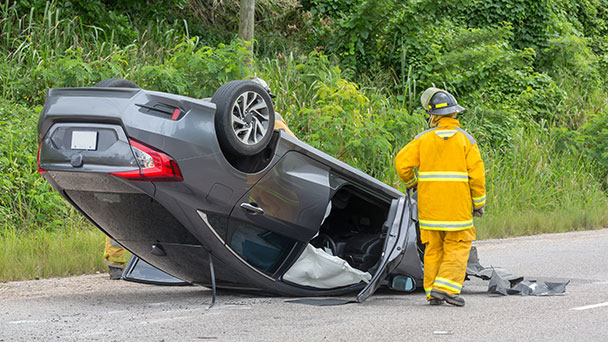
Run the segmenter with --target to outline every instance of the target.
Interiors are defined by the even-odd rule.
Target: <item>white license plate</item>
[[[97,132],[93,131],[72,131],[71,150],[96,150],[97,144]]]

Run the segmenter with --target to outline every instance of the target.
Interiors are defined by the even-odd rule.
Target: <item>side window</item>
[[[229,246],[248,263],[262,271],[268,274],[273,274],[287,257],[296,243],[296,241],[276,233],[247,224],[243,222],[239,222],[232,236]]]

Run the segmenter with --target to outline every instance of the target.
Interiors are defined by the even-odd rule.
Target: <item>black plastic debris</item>
[[[530,295],[537,296],[548,296],[565,293],[565,289],[569,281],[565,282],[549,282],[539,283],[534,280],[526,280],[521,276],[515,276],[503,268],[497,267],[484,267],[480,264],[476,248],[472,246],[467,267],[467,280],[471,275],[485,280],[489,280],[488,291],[489,293],[505,295],[519,295],[526,296]]]
[[[291,300],[287,300],[284,302],[291,303],[304,304],[308,305],[319,306],[332,306],[348,304],[352,303],[356,303],[356,301],[336,298],[303,298],[299,299]]]

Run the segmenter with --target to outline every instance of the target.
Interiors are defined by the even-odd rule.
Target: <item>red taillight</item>
[[[40,142],[37,154],[37,164],[38,172],[41,174],[46,172],[48,171],[40,167],[40,155],[42,144],[44,140],[44,139]]]
[[[110,173],[113,175],[136,181],[162,181],[166,182],[177,181],[184,181],[178,165],[170,156],[132,139],[128,139],[134,153],[140,169],[138,170]]]
[[[179,108],[175,108],[172,115],[171,120],[172,120],[174,121],[178,119],[180,113],[180,109]]]

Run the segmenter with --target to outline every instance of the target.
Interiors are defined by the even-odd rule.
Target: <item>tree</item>
[[[253,51],[254,29],[255,0],[240,0],[240,9],[239,32],[239,37],[244,41],[249,42],[248,48],[249,50],[249,57],[246,63],[249,67],[250,71],[252,68],[251,64],[253,59]]]

